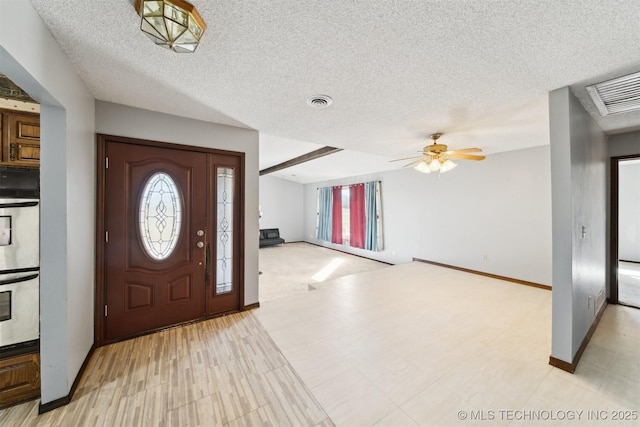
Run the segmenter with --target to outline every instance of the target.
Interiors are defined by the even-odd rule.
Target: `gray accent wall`
[[[593,323],[598,309],[593,302],[599,292],[606,289],[608,257],[607,177],[607,153],[606,136],[567,87],[550,92],[549,101],[552,185],[553,259],[552,340],[552,357],[571,363],[585,337]]]
[[[96,101],[96,132],[98,133],[173,143],[241,152],[245,152],[245,250],[244,254],[245,266],[244,273],[245,287],[244,302],[246,306],[258,302],[258,146],[258,131],[180,117],[107,102]]]
[[[409,262],[414,257],[551,286],[551,181],[549,145],[532,148],[488,155],[485,161],[477,162],[461,160],[453,171],[441,174],[423,174],[410,168],[344,179],[305,185],[304,212],[304,235],[305,241],[391,263]],[[321,241],[316,238],[317,188],[326,186],[343,185],[380,179],[381,185],[385,249],[379,253]]]
[[[280,231],[280,235],[287,242],[302,241],[304,236],[303,225],[303,185],[298,183],[282,179],[274,176],[264,175],[259,178],[260,191],[259,202],[259,206],[262,216],[260,219],[260,228],[278,228]]]
[[[41,402],[45,404],[67,395],[93,343],[94,267],[95,166],[94,100],[54,39],[29,2],[20,0],[2,0],[0,4],[0,70],[41,104],[41,213],[40,248]]]

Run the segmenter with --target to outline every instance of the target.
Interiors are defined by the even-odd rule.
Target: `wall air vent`
[[[614,114],[640,110],[640,72],[610,80],[589,86],[585,87],[602,116],[606,116]]]

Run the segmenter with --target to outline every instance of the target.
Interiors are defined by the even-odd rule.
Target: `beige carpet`
[[[274,246],[261,248],[259,252],[259,268],[262,273],[259,277],[259,302],[264,302],[314,290],[319,284],[331,279],[372,270],[388,267],[387,264],[302,242]]]

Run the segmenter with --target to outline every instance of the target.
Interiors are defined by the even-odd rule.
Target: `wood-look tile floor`
[[[0,411],[0,426],[245,426],[249,425],[298,426],[333,426],[332,422],[250,311],[168,330],[96,349],[70,405],[37,416],[38,400]]]

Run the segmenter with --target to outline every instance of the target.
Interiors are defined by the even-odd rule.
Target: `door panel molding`
[[[217,164],[234,167],[236,173],[235,210],[234,231],[237,235],[234,240],[234,281],[238,291],[235,307],[225,306],[223,310],[210,310],[208,296],[203,303],[204,318],[246,309],[244,305],[244,225],[245,153],[238,152],[102,134],[97,134],[97,189],[96,212],[96,273],[94,343],[96,347],[120,340],[164,329],[164,327],[152,329],[119,337],[107,337],[106,324],[107,309],[106,254],[105,246],[109,237],[106,232],[107,210],[107,148],[110,143],[129,144],[134,152],[136,147],[157,148],[199,153],[207,157],[207,209],[214,209],[213,201],[215,188],[212,178],[211,164]],[[194,292],[194,282],[189,274],[184,275],[175,270],[175,274],[163,289],[150,289],[135,296],[135,308],[129,307],[133,311],[143,310],[150,305],[154,306],[158,304],[177,306],[185,303]],[[184,232],[181,238],[182,242],[178,241],[173,253],[168,257],[170,266],[158,262],[158,271],[180,269],[191,262],[195,252],[187,249],[188,259],[175,259],[176,263],[170,261],[180,248],[191,247],[196,244],[196,237]],[[150,257],[129,239],[123,245],[126,269],[132,272],[142,269],[136,266],[144,261],[149,265]],[[209,286],[205,285],[204,291],[207,296],[215,287],[215,255],[209,254],[211,260]],[[189,223],[191,215],[182,212],[182,230],[189,230],[200,225]],[[212,219],[208,225],[202,227],[207,231],[209,243],[215,238]],[[135,230],[128,229],[126,235],[141,238],[139,227]],[[140,194],[130,194],[125,199],[140,202]],[[129,283],[138,285],[147,284],[145,280],[140,279],[136,278]],[[183,194],[184,204],[188,207],[187,198],[192,199],[195,194]],[[153,158],[135,162],[149,165],[153,163]],[[185,319],[178,323],[189,323],[197,319]],[[194,180],[194,176],[188,176],[188,181]],[[137,191],[130,188],[123,191]],[[192,188],[189,182],[186,188]],[[137,206],[128,206],[135,210]]]

